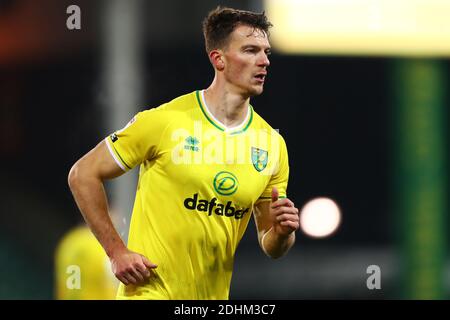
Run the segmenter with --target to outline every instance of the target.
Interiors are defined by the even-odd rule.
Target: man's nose
[[[259,61],[258,65],[262,66],[267,67],[270,65],[270,61],[267,54],[265,53],[263,53]]]

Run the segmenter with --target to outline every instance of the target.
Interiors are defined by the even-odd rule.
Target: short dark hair
[[[218,6],[217,8],[209,12],[209,13],[203,22],[203,32],[205,40],[205,46],[207,53],[218,48],[223,48],[228,44],[229,36],[234,30],[237,27],[241,25],[246,25],[263,31],[267,34],[269,34],[268,29],[273,26],[268,20],[265,12],[259,13]]]

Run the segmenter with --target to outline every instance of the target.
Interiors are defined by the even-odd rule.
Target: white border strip
[[[107,146],[110,153],[115,161],[124,172],[126,172],[127,171],[122,164],[117,158],[111,147],[108,142],[108,138],[110,137],[106,137],[105,140],[105,142]]]

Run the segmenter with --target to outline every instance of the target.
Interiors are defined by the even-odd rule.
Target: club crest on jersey
[[[251,149],[252,161],[254,168],[259,172],[260,172],[266,168],[268,161],[268,152],[262,149],[256,148],[257,147],[252,147]]]

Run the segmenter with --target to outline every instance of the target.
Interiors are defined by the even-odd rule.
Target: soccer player
[[[117,299],[228,299],[235,252],[253,212],[256,223],[258,239],[262,249],[269,257],[276,258],[285,254],[295,242],[295,232],[299,226],[298,210],[286,196],[289,171],[287,149],[283,138],[255,112],[250,104],[250,97],[261,94],[269,64],[270,45],[268,39],[268,30],[271,25],[264,14],[219,7],[208,14],[203,23],[203,28],[207,54],[215,72],[215,77],[207,89],[194,91],[155,108],[138,113],[124,128],[108,136],[92,150],[74,164],[69,174],[69,184],[77,204],[87,223],[109,256],[114,273],[121,282],[117,295]],[[139,164],[140,170],[127,247],[121,239],[110,220],[103,181],[119,176]]]
[[[108,258],[91,231],[85,225],[78,226],[68,231],[61,240],[58,245],[55,252],[55,298],[62,300],[109,300],[115,297],[117,290],[118,282],[111,271]]]

